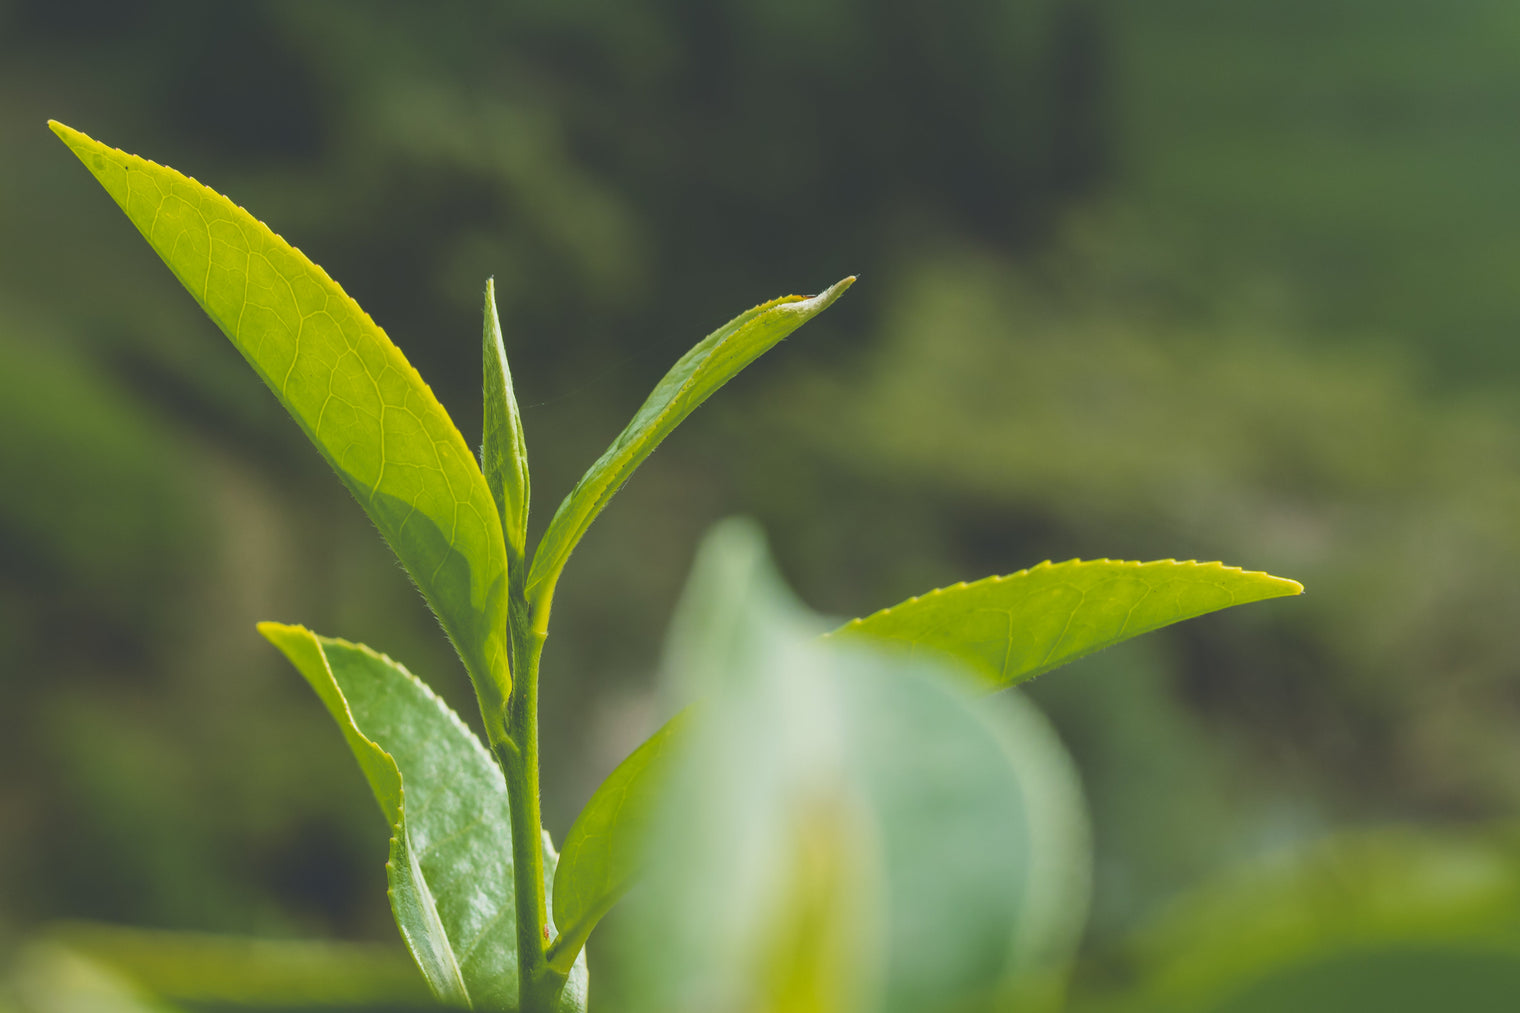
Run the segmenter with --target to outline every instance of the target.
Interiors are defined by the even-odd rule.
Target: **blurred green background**
[[[533,532],[682,350],[747,305],[861,274],[848,298],[728,387],[648,463],[593,530],[568,568],[544,665],[545,819],[558,837],[603,775],[655,726],[654,673],[660,637],[700,533],[716,518],[742,511],[763,523],[789,580],[816,609],[860,615],[930,587],[1070,556],[1217,559],[1302,579],[1307,596],[1209,618],[1104,654],[1029,687],[1078,760],[1092,809],[1097,860],[1087,976],[1124,978],[1124,942],[1203,878],[1336,832],[1390,824],[1465,834],[1510,820],[1520,808],[1520,688],[1511,636],[1520,599],[1520,419],[1511,393],[1520,379],[1520,7],[1503,0],[1156,0],[1138,5],[1087,0],[673,0],[486,3],[84,3],[0,0],[0,956],[58,917],[269,936],[391,941],[382,824],[327,715],[252,626],[267,617],[370,643],[407,663],[468,713],[471,693],[433,619],[358,510],[267,393],[43,122],[51,117],[181,170],[234,197],[330,271],[406,351],[472,441],[479,437],[479,293],[494,274],[538,492]]]

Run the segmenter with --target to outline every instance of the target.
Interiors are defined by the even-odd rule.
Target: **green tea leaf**
[[[509,573],[520,578],[524,559],[530,492],[529,473],[524,433],[506,356],[494,293],[494,279],[489,279],[486,286],[483,335],[484,415],[482,455],[483,472],[498,509],[509,558]]]
[[[464,439],[423,380],[387,336],[324,271],[232,201],[176,171],[107,146],[54,121],[49,125],[103,185],[182,283],[268,385],[369,514],[440,619],[471,676],[492,734],[499,732],[511,682],[506,641],[506,552],[493,498]]]
[[[581,812],[566,837],[554,883],[554,917],[563,928],[562,940],[556,941],[552,957],[566,964],[580,951],[594,926],[626,891],[645,864],[648,828],[677,751],[685,739],[690,710],[675,716],[628,756],[598,788]]]
[[[1235,605],[1302,593],[1299,582],[1215,563],[1164,561],[1143,563],[1104,560],[1042,563],[1030,569],[936,590],[849,623],[830,634],[834,638],[865,636],[907,646],[910,651],[928,650],[950,655],[970,665],[988,692],[1015,685],[1092,652],[1167,625]]]
[[[849,276],[814,297],[789,296],[767,302],[736,317],[698,343],[670,369],[619,436],[586,473],[561,504],[536,550],[527,584],[530,599],[540,604],[540,622],[545,621],[549,598],[570,553],[605,505],[649,454],[702,402],[767,350],[832,304],[856,280]]]
[[[348,742],[392,830],[388,873],[392,905],[400,931],[435,995],[442,1001],[477,1009],[514,1009],[519,993],[509,804],[502,771],[476,737],[430,689],[399,664],[361,645],[315,635],[302,627],[262,622],[259,631],[286,655],[321,697]],[[583,961],[576,965],[561,1001],[560,1011],[584,1009],[586,971]],[[552,874],[554,856],[546,841],[546,877]]]

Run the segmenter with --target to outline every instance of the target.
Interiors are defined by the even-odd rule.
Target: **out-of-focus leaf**
[[[14,964],[15,991],[25,1013],[173,1013],[175,1007],[153,996],[114,969],[55,942],[43,941],[26,946]],[[0,1008],[4,1007],[4,997],[0,995]]]
[[[779,1002],[847,1010],[1000,1009],[1068,962],[1086,906],[1088,851],[1080,792],[1069,759],[1040,717],[1022,699],[1012,698],[1006,712],[970,696],[936,657],[911,658],[861,642],[818,639],[828,624],[793,600],[769,565],[761,537],[747,524],[730,522],[708,537],[673,627],[667,676],[677,687],[703,687],[708,694],[658,815],[649,891],[634,895],[622,925],[649,948],[629,943],[651,1009],[784,1008]],[[806,898],[828,898],[827,912]]]
[[[1445,1009],[1481,1012],[1513,1009],[1520,978],[1520,859],[1513,840],[1388,830],[1343,835],[1301,851],[1233,870],[1182,899],[1131,944],[1125,964],[1138,968],[1138,980],[1127,990],[1088,994],[1076,1007],[1084,1011],[1208,1013],[1265,1013],[1276,1010],[1330,1013],[1347,1010],[1418,1011]]]
[[[833,1013],[864,1008],[874,990],[877,967],[863,945],[877,940],[861,932],[860,915],[869,903],[878,869],[861,855],[870,851],[873,841],[853,806],[835,804],[837,800],[824,796],[799,806],[789,840],[778,834],[779,860],[791,872],[770,921],[771,935],[757,941],[759,1008],[790,1013]]]
[[[388,875],[393,910],[401,933],[435,995],[444,1002],[476,1009],[514,1009],[519,996],[509,804],[502,772],[477,738],[429,688],[396,662],[363,646],[316,635],[302,627],[263,622],[259,631],[285,654],[316,691],[343,732],[392,830]],[[574,969],[559,1006],[562,1013],[585,1009],[586,973],[583,959]],[[546,840],[546,877],[552,876],[554,855]]]
[[[1236,605],[1303,592],[1298,582],[1215,563],[1164,561],[1142,563],[1105,560],[1044,563],[1019,572],[935,590],[844,625],[831,636],[838,638],[866,636],[907,646],[910,651],[928,650],[950,655],[970,665],[987,691],[1002,689],[1034,677],[1080,657],[1166,625]]]
[[[388,337],[324,271],[234,202],[176,171],[110,147],[54,121],[49,125],[95,176],[196,300],[250,363],[362,505],[414,579],[453,642],[471,676],[493,735],[503,721],[510,680],[506,639],[506,553],[493,497],[466,443],[424,381]]]
[[[482,456],[483,472],[498,509],[509,559],[509,571],[514,579],[522,578],[530,494],[530,480],[524,433],[505,351],[495,297],[494,278],[487,281],[484,302],[483,344],[482,348],[484,409]]]
[[[150,930],[92,923],[64,923],[48,931],[49,938],[129,978],[145,992],[165,999],[205,1003],[287,1005],[427,1005],[432,995],[406,952],[396,947],[320,940],[266,939]]]
[[[685,739],[690,712],[681,712],[631,753],[597,789],[567,833],[554,880],[554,916],[564,935],[555,945],[555,964],[566,964],[578,954],[595,925],[627,890],[645,863],[649,824],[676,753]]]
[[[677,426],[707,398],[767,350],[832,304],[856,280],[849,276],[814,297],[789,296],[772,300],[741,314],[700,341],[670,369],[609,448],[593,464],[560,505],[535,553],[527,584],[531,599],[546,603],[571,552],[600,511],[634,471]]]
[[[840,705],[853,779],[865,791],[867,808],[879,826],[884,892],[878,903],[884,933],[883,1010],[1003,1009],[1018,1001],[1032,1003],[1059,988],[1086,919],[1090,882],[1090,842],[1079,780],[1069,757],[1042,714],[1017,694],[994,702],[970,699],[956,683],[956,674],[933,664],[867,651],[855,664],[840,667]]]

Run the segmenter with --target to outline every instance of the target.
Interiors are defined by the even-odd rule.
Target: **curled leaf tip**
[[[819,294],[815,299],[830,303],[854,284],[857,278],[854,274],[842,279]]]

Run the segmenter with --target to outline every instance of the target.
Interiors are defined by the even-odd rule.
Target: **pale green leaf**
[[[561,504],[536,550],[527,584],[529,595],[544,610],[568,557],[596,516],[633,472],[678,425],[707,398],[767,350],[832,304],[856,280],[849,276],[814,297],[789,296],[767,302],[736,317],[698,343],[670,369],[619,436],[586,473]]]
[[[1002,1008],[1056,984],[1070,959],[1086,906],[1089,855],[1081,795],[1073,766],[1050,728],[1027,701],[1016,696],[989,702],[969,694],[938,657],[912,658],[862,642],[818,639],[825,622],[789,595],[753,526],[728,521],[706,539],[674,625],[665,675],[676,687],[706,692],[655,816],[647,891],[631,895],[618,922],[631,963],[625,972],[645,990],[640,1008],[669,1013],[718,1009],[922,1010]]]
[[[259,631],[285,654],[318,693],[350,745],[392,830],[388,875],[393,910],[403,938],[437,997],[444,1002],[486,1010],[515,1008],[519,989],[509,804],[502,771],[476,737],[429,688],[394,661],[363,646],[316,635],[302,627],[263,622]],[[559,1010],[584,1009],[585,970],[583,961],[574,968]],[[554,852],[546,847],[546,876],[552,872]]]
[[[433,393],[389,338],[322,269],[229,199],[171,169],[107,146],[55,121],[49,125],[96,177],[178,278],[263,379],[366,510],[435,611],[473,678],[486,720],[493,730],[501,726],[510,680],[506,634],[507,583],[505,547],[493,498],[468,446]]]
[[[1164,561],[1142,563],[1105,560],[1043,563],[1023,571],[932,591],[848,624],[831,634],[832,638],[864,636],[906,646],[911,652],[932,651],[955,657],[970,666],[986,690],[998,690],[1025,681],[1082,656],[1158,628],[1224,608],[1303,592],[1298,582],[1215,563]]]
[[[563,932],[550,957],[558,963],[567,965],[580,951],[594,926],[628,889],[645,864],[648,829],[676,753],[685,739],[690,711],[683,711],[638,747],[601,784],[581,812],[566,837],[554,883],[554,915]]]
[[[313,939],[265,938],[147,929],[97,923],[69,922],[50,927],[47,938],[118,972],[150,994],[169,1000],[201,1003],[307,1007],[341,1005],[354,1007],[401,1003],[422,1006],[431,995],[409,955],[398,946]]]
[[[177,1008],[157,997],[114,968],[55,941],[33,942],[7,962],[11,982],[21,1006],[15,1013],[177,1013]],[[5,992],[0,990],[0,1011],[12,1013]]]
[[[509,556],[509,568],[514,578],[520,578],[525,556],[526,529],[529,509],[530,486],[525,437],[506,356],[495,299],[494,278],[487,281],[484,305],[483,343],[484,411],[482,463],[487,483],[496,502]]]

